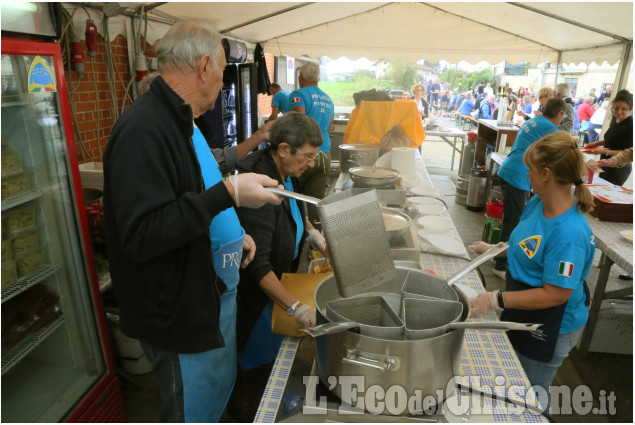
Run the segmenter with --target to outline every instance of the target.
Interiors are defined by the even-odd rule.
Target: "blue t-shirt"
[[[531,144],[548,135],[559,130],[554,124],[545,117],[541,115],[525,122],[521,125],[509,155],[504,161],[498,173],[499,177],[503,178],[506,182],[519,189],[527,191],[531,189],[530,181],[526,174],[530,171],[523,163],[523,157],[526,150]]]
[[[434,93],[434,91],[438,91],[441,90],[441,87],[439,83],[433,83],[430,88],[430,89],[432,92],[432,97],[435,99],[437,99],[439,94],[438,93]]]
[[[230,207],[220,212],[213,218],[209,228],[213,253],[222,245],[235,240],[243,234],[243,230],[234,208]],[[222,180],[222,175],[219,170],[218,165],[201,131],[195,125],[192,139],[202,172],[205,188],[209,188]]]
[[[517,227],[510,234],[507,265],[513,278],[533,287],[542,287],[544,283],[573,290],[566,307],[559,334],[567,333],[577,329],[586,323],[589,315],[588,308],[584,305],[585,299],[583,284],[593,262],[595,250],[595,238],[584,214],[578,211],[575,203],[569,210],[557,217],[549,219],[544,218],[543,203],[537,195],[529,200]]]
[[[334,116],[334,105],[330,97],[317,86],[306,86],[291,93],[289,100],[290,109],[300,106],[304,107],[306,115],[312,118],[318,123],[323,135],[323,142],[319,149],[321,151],[330,153],[331,143],[328,133],[332,117]]]
[[[289,105],[289,100],[290,92],[287,90],[281,90],[272,96],[272,107],[278,107],[280,112],[285,113],[289,112],[291,109]]]
[[[464,99],[461,105],[461,115],[471,115],[472,110],[475,106],[474,102],[473,102],[469,99]]]
[[[522,109],[525,114],[531,114],[533,110],[532,105],[533,104],[527,104],[529,105],[525,105],[523,109]]]
[[[492,105],[490,105],[488,101],[484,99],[481,103],[479,109],[479,119],[493,119],[493,109]]]

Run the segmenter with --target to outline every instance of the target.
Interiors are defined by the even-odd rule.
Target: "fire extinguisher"
[[[85,59],[82,46],[78,37],[73,36],[71,42],[71,61],[73,65],[74,70],[77,72],[79,79],[83,78],[84,72],[84,65]]]
[[[93,57],[96,55],[97,47],[97,33],[98,35],[97,27],[92,19],[87,19],[86,21],[85,40],[86,38],[87,53],[89,57]]]

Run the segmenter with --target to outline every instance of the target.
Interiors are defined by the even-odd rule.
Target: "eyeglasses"
[[[294,147],[291,148],[302,155],[309,161],[314,160],[318,154],[320,152],[310,153],[306,154]]]
[[[545,95],[540,95],[539,97],[538,95],[539,99],[541,99],[548,97]]]

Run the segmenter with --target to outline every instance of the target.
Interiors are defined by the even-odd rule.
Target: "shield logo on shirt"
[[[532,236],[521,241],[519,245],[523,251],[530,259],[534,256],[538,249],[540,244],[541,238],[540,234],[535,236]]]

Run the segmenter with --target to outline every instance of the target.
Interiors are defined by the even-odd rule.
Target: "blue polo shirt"
[[[272,107],[278,107],[280,112],[285,113],[289,112],[291,109],[289,105],[289,100],[290,92],[287,90],[279,90],[272,98]]]
[[[528,202],[519,223],[510,236],[507,254],[509,271],[514,279],[533,287],[542,287],[544,283],[573,290],[566,306],[559,334],[571,332],[585,324],[589,315],[589,310],[584,304],[585,298],[583,283],[592,265],[595,251],[595,238],[584,215],[577,208],[575,204],[567,211],[559,216],[550,219],[544,218],[544,206],[539,196],[534,196]]]
[[[525,151],[531,144],[548,135],[558,131],[558,128],[544,116],[540,115],[523,123],[520,127],[510,153],[501,166],[498,175],[508,183],[519,189],[527,191],[531,189],[530,181],[527,175],[529,169],[524,165],[523,158]]]
[[[318,123],[323,135],[323,142],[319,150],[330,154],[331,142],[328,133],[331,121],[334,115],[334,105],[330,97],[317,86],[306,86],[291,93],[289,100],[290,109],[300,106],[304,107],[306,115],[312,118]]]

